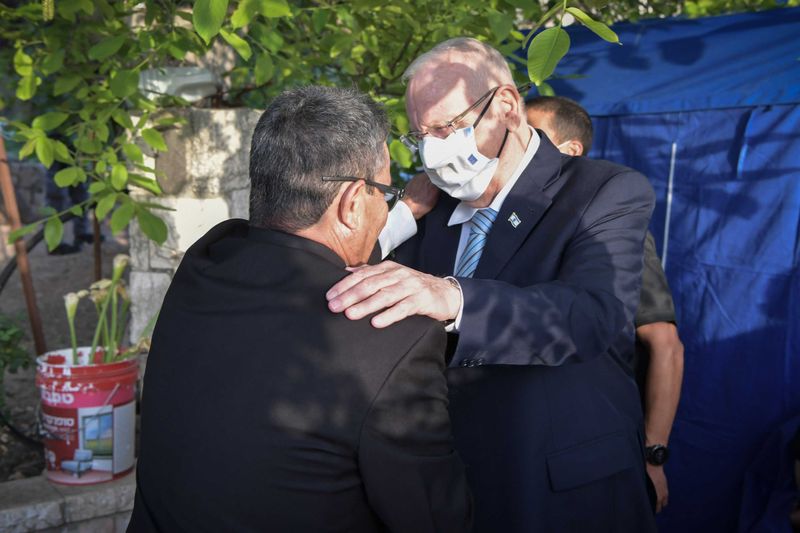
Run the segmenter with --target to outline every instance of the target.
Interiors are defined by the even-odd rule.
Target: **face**
[[[469,84],[475,73],[466,71],[467,67],[463,64],[447,62],[434,62],[423,66],[410,81],[406,95],[406,105],[410,129],[425,131],[434,136],[444,138],[453,132],[453,129],[441,127],[446,123],[463,112],[475,103],[490,88],[483,84],[476,86]],[[492,100],[475,131],[475,138],[479,152],[489,157],[495,157],[502,143],[506,127],[502,120],[502,104],[498,94]],[[484,108],[484,103],[468,113],[454,128],[460,129],[473,124]]]

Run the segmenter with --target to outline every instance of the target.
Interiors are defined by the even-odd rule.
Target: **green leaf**
[[[46,168],[50,168],[52,166],[55,154],[55,149],[52,140],[45,137],[38,137],[36,141],[35,151],[37,156],[40,161]]]
[[[330,59],[334,59],[344,51],[351,48],[353,40],[351,36],[347,35],[344,35],[336,39],[329,52]],[[383,57],[380,59],[385,63],[389,58]]]
[[[313,11],[312,18],[312,26],[315,32],[318,33],[322,31],[325,27],[328,21],[330,12],[328,8],[318,8]]]
[[[127,36],[123,34],[124,35],[118,35],[108,38],[93,46],[89,50],[88,55],[91,60],[103,60],[113,55],[118,52],[125,42]]]
[[[390,144],[389,148],[391,159],[403,168],[410,168],[413,162],[413,158],[409,149],[399,140],[395,139]]]
[[[42,63],[41,68],[43,73],[47,75],[54,73],[62,68],[65,52],[63,48],[54,51],[48,55]]]
[[[112,215],[110,224],[112,232],[114,234],[118,233],[128,225],[134,214],[135,207],[132,201],[128,200],[117,208]]]
[[[75,205],[71,207],[70,206],[69,212],[73,214],[74,215],[79,217],[83,215],[83,208],[79,205]]]
[[[32,127],[41,129],[45,131],[53,130],[65,122],[69,117],[69,113],[57,112],[49,112],[35,118],[32,123]]]
[[[115,109],[111,114],[112,119],[118,124],[123,127],[127,129],[134,129],[134,125],[129,113],[121,109]]]
[[[91,139],[85,135],[79,135],[79,137],[75,140],[74,144],[77,149],[87,154],[95,154],[99,153],[102,149],[102,143],[97,139]]]
[[[102,221],[104,219],[114,206],[116,202],[117,194],[115,193],[104,195],[97,203],[95,209],[95,215],[98,221]]]
[[[555,92],[552,87],[552,86],[545,82],[541,82],[536,85],[538,93],[543,96],[555,96]]]
[[[231,22],[233,29],[238,29],[249,24],[252,18],[257,13],[256,2],[253,0],[242,0],[231,17]]]
[[[113,164],[111,175],[111,183],[114,188],[118,190],[123,190],[126,185],[128,181],[128,173],[127,169],[124,164],[119,163]]]
[[[125,98],[133,94],[137,91],[139,82],[139,72],[135,70],[121,70],[116,72],[112,73],[109,85],[113,95],[119,98]]]
[[[593,32],[607,42],[621,44],[616,33],[605,24],[601,22],[593,20],[590,16],[578,8],[574,7],[569,7],[565,10],[571,14]]]
[[[29,100],[35,95],[37,87],[41,83],[41,79],[37,76],[33,75],[23,76],[19,81],[16,92],[16,96],[21,100]]]
[[[60,141],[54,139],[54,145],[55,159],[63,163],[68,163],[70,164],[74,162],[74,160],[68,149],[66,145]]]
[[[141,163],[143,160],[143,155],[141,149],[136,145],[131,143],[127,143],[122,146],[122,150],[128,160],[135,162]]]
[[[95,168],[95,172],[100,175],[104,174],[107,168],[107,164],[105,160],[101,160],[96,163]]]
[[[488,18],[489,24],[492,31],[498,41],[502,41],[507,37],[513,28],[514,21],[512,17],[505,13],[495,11],[489,13]]]
[[[20,150],[18,154],[19,159],[24,159],[32,154],[35,149],[37,141],[37,137],[33,137],[24,144]]]
[[[245,61],[249,60],[252,55],[252,51],[250,45],[236,33],[230,32],[224,29],[220,29],[219,32],[223,39],[230,44]]]
[[[271,80],[274,74],[274,65],[271,58],[268,54],[264,53],[258,56],[255,63],[255,77],[256,85],[262,85]]]
[[[63,222],[56,216],[49,219],[45,225],[44,230],[44,235],[47,245],[48,251],[54,250],[62,240],[63,232]]]
[[[228,6],[228,0],[196,0],[193,11],[193,24],[195,29],[207,45],[218,34],[226,14]]]
[[[275,18],[288,16],[292,16],[292,13],[286,0],[260,0],[258,10],[263,16],[270,18]]]
[[[187,119],[185,117],[175,116],[169,116],[169,115],[155,120],[155,124],[160,127],[166,127],[173,126],[177,124],[181,124],[182,125],[188,123]]]
[[[95,196],[104,191],[108,189],[108,187],[106,183],[102,181],[95,181],[89,185],[88,190],[89,194]]]
[[[58,187],[66,187],[74,185],[78,183],[80,176],[79,171],[83,171],[78,167],[73,166],[59,171],[55,174],[54,179],[55,182]]]
[[[12,244],[24,236],[29,234],[35,231],[38,226],[38,222],[33,224],[27,225],[10,232],[8,239],[8,243]]]
[[[157,150],[163,152],[167,151],[167,147],[163,137],[160,132],[151,128],[147,128],[142,130],[141,134],[143,139],[148,145]]]
[[[82,80],[82,76],[75,74],[59,77],[54,84],[53,95],[58,96],[65,93],[69,92],[75,88]]]
[[[167,235],[167,227],[163,220],[146,209],[141,206],[137,213],[137,220],[142,231],[146,236],[161,246],[166,241]]]
[[[273,53],[277,53],[282,50],[285,44],[284,40],[278,32],[274,31],[267,31],[262,33],[259,37],[259,42],[263,45],[270,51]]]
[[[558,63],[569,50],[570,42],[569,36],[563,28],[559,27],[552,27],[541,32],[534,37],[528,49],[528,73],[530,80],[537,84],[537,85],[552,75]]]
[[[163,191],[157,181],[138,174],[129,174],[129,183],[148,191],[156,195],[161,195]]]
[[[33,61],[31,57],[25,53],[23,49],[21,48],[15,52],[13,59],[14,69],[20,76],[24,77],[33,76]]]

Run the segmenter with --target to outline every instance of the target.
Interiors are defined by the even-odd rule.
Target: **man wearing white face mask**
[[[429,179],[446,193],[430,213],[410,227],[413,236],[396,251],[396,260],[358,269],[328,291],[329,308],[354,320],[374,313],[372,325],[382,328],[408,315],[421,314],[446,322],[450,331],[450,408],[457,451],[461,453],[475,497],[475,532],[571,531],[654,531],[654,523],[646,493],[641,409],[630,366],[633,350],[633,314],[638,300],[644,235],[653,205],[653,192],[643,175],[614,164],[563,155],[548,140],[527,125],[522,101],[504,59],[497,51],[473,39],[456,39],[442,43],[413,62],[406,72],[408,118],[413,129],[406,141],[418,146]],[[381,242],[384,251],[408,237],[395,229]],[[411,221],[409,211],[397,211]]]

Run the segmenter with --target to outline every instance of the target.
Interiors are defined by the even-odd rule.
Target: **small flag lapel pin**
[[[513,227],[516,228],[520,225],[522,221],[519,217],[516,212],[512,212],[512,213],[508,219],[508,220]]]

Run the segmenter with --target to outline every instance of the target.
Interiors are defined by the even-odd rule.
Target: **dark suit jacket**
[[[476,532],[555,531],[648,531],[654,524],[646,494],[639,399],[629,366],[633,350],[633,317],[638,300],[644,235],[653,206],[653,191],[644,176],[612,163],[562,155],[540,131],[541,146],[508,195],[491,230],[474,278],[460,279],[464,300],[463,317],[454,342],[449,376],[452,420],[458,449],[464,459],[475,500]],[[433,211],[420,221],[418,234],[397,250],[396,259],[430,274],[451,275],[461,227],[446,224],[458,201],[444,196]]]
[[[143,387],[141,450],[137,470],[137,494],[129,531],[176,531],[365,532],[381,531],[434,532],[467,530],[471,519],[471,505],[461,461],[453,450],[444,373],[445,334],[440,324],[418,316],[383,330],[372,328],[368,320],[352,321],[328,310],[324,292],[347,274],[343,261],[325,246],[296,236],[249,227],[246,221],[231,220],[218,225],[188,250],[167,293],[154,335]]]

